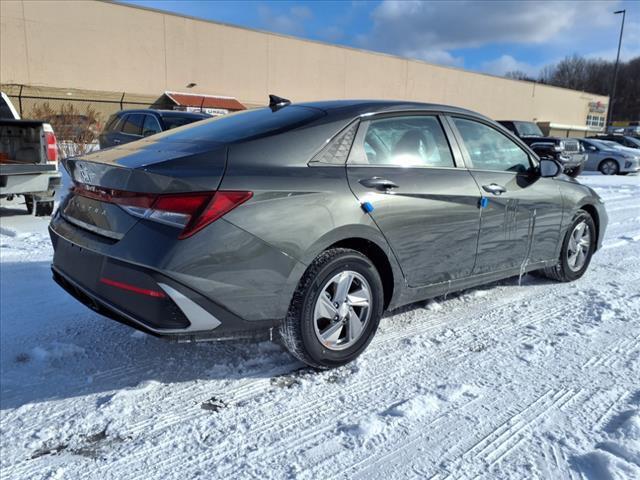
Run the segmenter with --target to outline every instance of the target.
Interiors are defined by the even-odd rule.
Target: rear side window
[[[116,114],[112,114],[109,118],[105,126],[105,131],[114,131],[117,124],[120,119],[120,117]]]
[[[454,123],[460,133],[470,160],[474,169],[499,171],[524,172],[530,168],[530,162],[527,153],[504,134],[482,123],[462,118],[453,118]]]
[[[142,128],[144,121],[145,115],[141,114],[129,114],[125,119],[123,125],[121,129],[122,133],[133,135],[142,135]]]
[[[412,167],[454,167],[453,159],[449,145],[437,116],[408,116],[385,118],[368,122],[360,152],[355,153],[350,163],[387,166]]]

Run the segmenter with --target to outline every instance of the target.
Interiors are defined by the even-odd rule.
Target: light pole
[[[609,102],[607,116],[607,125],[611,127],[612,121],[612,117],[614,101],[615,96],[620,53],[622,39],[623,33],[626,10],[621,10],[613,12],[616,14],[622,14],[622,20],[619,39],[616,61],[614,69],[614,74],[612,83],[610,89]]]

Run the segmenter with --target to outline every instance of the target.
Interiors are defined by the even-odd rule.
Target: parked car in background
[[[535,143],[553,143],[556,147],[556,158],[563,166],[564,172],[571,177],[576,177],[581,173],[586,156],[583,148],[577,140],[570,138],[549,137],[544,135],[536,123],[528,121],[504,120],[500,120],[497,122],[506,128],[517,136],[530,147]]]
[[[56,137],[50,124],[37,120],[22,120],[6,94],[0,91],[0,198],[12,198],[20,194],[24,197],[28,212],[40,216],[50,215],[53,211],[55,193],[61,182],[61,175],[58,169],[58,146]]]
[[[630,136],[636,138],[640,138],[640,121],[633,121],[629,122],[627,127],[625,127],[624,132],[625,135]]]
[[[607,141],[591,138],[578,139],[584,147],[587,154],[587,159],[584,167],[585,171],[599,171],[606,175],[626,174],[640,171],[640,151],[624,147],[614,142]]]
[[[619,144],[625,147],[636,149],[640,149],[640,139],[631,136],[625,135],[619,135],[614,134],[610,135],[599,135],[587,138],[589,139],[606,140],[611,141]]]
[[[110,117],[105,125],[104,131],[100,134],[99,139],[100,148],[105,148],[127,143],[168,130],[212,117],[205,113],[167,110],[139,109],[137,110],[125,110],[117,112]]]
[[[372,340],[383,311],[436,296],[532,271],[558,281],[573,281],[583,276],[595,251],[602,246],[608,218],[602,201],[592,189],[562,174],[562,168],[554,159],[541,159],[526,144],[490,119],[467,110],[439,105],[392,101],[331,101],[294,104],[272,97],[271,106],[220,117],[163,133],[128,145],[64,160],[74,184],[49,225],[55,252],[52,266],[55,280],[74,297],[105,316],[154,335],[189,341],[277,333],[294,356],[314,367],[331,369],[354,360]]]

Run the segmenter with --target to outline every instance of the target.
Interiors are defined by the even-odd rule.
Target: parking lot
[[[371,346],[357,361],[345,367],[317,374],[296,362],[276,343],[231,342],[191,344],[173,344],[142,334],[92,313],[53,284],[49,269],[52,253],[47,233],[47,219],[26,215],[20,202],[2,204],[0,247],[2,266],[1,291],[2,457],[3,476],[13,479],[66,478],[166,478],[178,471],[186,478],[210,478],[213,471],[220,478],[379,478],[383,476],[433,478],[473,478],[480,474],[504,478],[638,478],[640,388],[637,382],[640,359],[640,176],[608,177],[596,174],[580,176],[578,180],[594,187],[605,200],[610,222],[603,249],[596,254],[587,275],[575,283],[557,284],[528,275],[431,301],[418,303],[386,315]]]

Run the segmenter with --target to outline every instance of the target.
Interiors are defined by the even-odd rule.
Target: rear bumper
[[[34,172],[30,170],[22,173],[11,173],[7,172],[3,169],[0,179],[0,196],[27,194],[35,194],[47,192],[53,192],[61,185],[61,174],[57,171],[50,171]],[[43,200],[53,199],[53,194],[49,198],[42,197]]]
[[[101,254],[81,247],[69,241],[50,228],[50,233],[55,251],[52,269],[54,280],[77,300],[104,316],[150,334],[184,341],[248,337],[264,337],[277,322],[271,321],[246,321],[182,283],[159,272]]]

